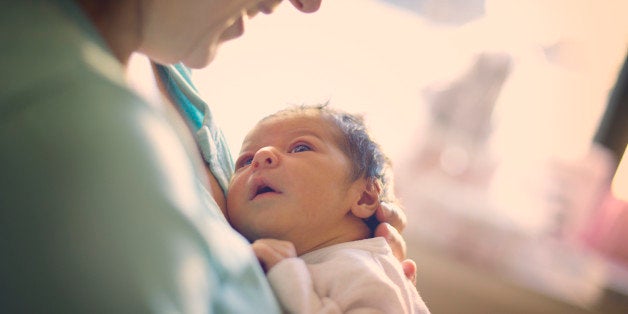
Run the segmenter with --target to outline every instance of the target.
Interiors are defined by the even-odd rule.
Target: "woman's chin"
[[[206,59],[201,59],[197,60],[193,59],[183,60],[182,63],[187,67],[193,69],[200,69],[204,68],[210,64],[213,60],[215,56],[212,54],[213,55],[209,55]]]
[[[181,61],[186,67],[194,69],[200,69],[205,67],[209,65],[214,59],[216,55],[217,49],[216,47],[212,47],[203,53],[197,53],[190,56],[186,58]]]

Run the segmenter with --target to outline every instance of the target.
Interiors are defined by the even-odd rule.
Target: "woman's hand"
[[[274,239],[260,239],[255,241],[252,245],[253,250],[261,265],[265,272],[267,272],[278,263],[284,259],[292,257],[296,257],[296,250],[292,242]]]
[[[416,283],[416,276],[417,270],[416,263],[410,259],[406,259],[406,243],[400,233],[405,228],[407,221],[405,214],[402,209],[395,205],[382,202],[377,210],[375,214],[377,219],[380,223],[375,230],[374,236],[384,237],[391,248],[395,256],[401,263],[406,277],[414,283]]]

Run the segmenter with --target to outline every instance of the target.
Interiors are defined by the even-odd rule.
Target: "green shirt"
[[[186,140],[188,130],[176,127],[169,115],[148,104],[126,87],[122,69],[91,24],[72,1],[38,1],[28,0],[0,4],[0,66],[3,78],[0,99],[0,312],[61,313],[86,312],[137,313],[150,312],[215,313],[276,313],[279,308],[248,243],[227,224],[215,202],[199,182],[197,175],[203,171],[197,149]],[[220,182],[228,182],[228,161],[212,168]],[[228,150],[218,148],[218,159],[231,161]],[[221,148],[224,142],[220,135],[215,142]]]

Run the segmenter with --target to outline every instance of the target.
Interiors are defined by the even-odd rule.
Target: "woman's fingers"
[[[386,223],[380,223],[375,230],[374,236],[379,237],[384,237],[390,246],[394,256],[400,261],[405,275],[413,284],[416,284],[416,279],[417,267],[415,262],[410,259],[406,259],[406,244],[400,233],[393,227]]]
[[[400,233],[393,227],[387,223],[380,223],[376,228],[374,234],[375,237],[384,237],[388,243],[394,255],[399,261],[403,261],[406,256],[406,244]]]
[[[417,275],[417,266],[414,260],[408,259],[405,260],[401,262],[404,273],[406,277],[407,278],[415,285],[416,285]]]
[[[382,202],[376,211],[376,217],[379,222],[384,222],[389,224],[393,226],[397,231],[402,232],[406,225],[407,219],[405,214],[402,208],[397,205],[389,203]]]

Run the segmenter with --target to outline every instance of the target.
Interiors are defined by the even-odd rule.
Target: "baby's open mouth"
[[[272,188],[268,186],[259,186],[257,190],[255,196],[262,194],[273,192],[275,192],[276,191]]]
[[[281,192],[277,190],[264,182],[260,182],[260,183],[252,192],[251,199],[253,199],[261,195],[267,194],[270,193],[279,193]]]

